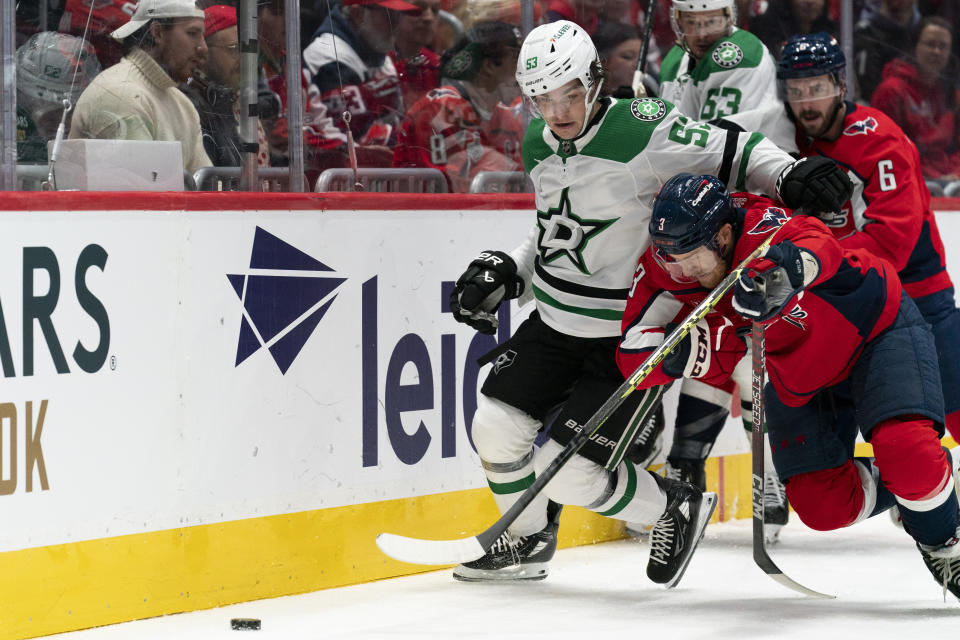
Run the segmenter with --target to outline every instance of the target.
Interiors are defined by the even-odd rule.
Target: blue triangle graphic
[[[270,347],[270,351],[281,372],[285,374],[322,318],[331,306],[336,297],[336,294],[322,306]]]
[[[242,317],[240,336],[238,341],[237,354],[235,366],[237,366],[255,352],[260,349],[261,345],[254,332],[247,321],[246,317]]]
[[[238,297],[238,298],[242,299],[244,276],[243,274],[227,274],[227,276]]]
[[[342,284],[347,279],[337,278],[275,276],[258,276],[250,275],[247,279],[247,289],[244,304],[250,318],[265,342],[269,341],[295,320]]]
[[[256,226],[255,235],[249,268],[260,269],[304,270],[329,272],[333,269],[261,228]]]

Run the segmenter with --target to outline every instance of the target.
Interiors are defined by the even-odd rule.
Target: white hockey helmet
[[[593,105],[599,96],[600,84],[594,74],[594,69],[599,66],[600,60],[595,46],[585,29],[570,21],[561,20],[536,27],[524,39],[517,62],[516,80],[531,110],[539,117],[539,112],[531,99],[561,87],[573,80],[580,80],[586,90],[585,102],[587,116],[580,133],[586,128]]]
[[[20,95],[59,105],[63,99],[70,99],[71,103],[75,103],[80,94],[101,70],[94,47],[82,38],[59,32],[46,31],[35,34],[17,50],[17,90]]]
[[[671,25],[678,39],[683,42],[683,31],[679,23],[679,12],[704,12],[718,10],[724,10],[729,19],[729,23],[731,26],[737,23],[737,9],[735,0],[672,0],[672,4],[670,16]]]

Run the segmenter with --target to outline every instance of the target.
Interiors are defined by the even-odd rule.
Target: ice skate
[[[641,427],[636,436],[627,455],[628,459],[641,468],[645,469],[652,464],[657,455],[662,451],[663,444],[662,439],[665,423],[661,405],[648,418]]]
[[[562,505],[550,502],[547,509],[548,515],[548,524],[543,530],[527,536],[513,536],[508,531],[501,535],[487,554],[477,560],[459,565],[453,570],[453,577],[458,580],[467,582],[541,580],[548,576],[548,564],[554,555],[557,547],[557,535],[559,524],[559,517]]]
[[[706,491],[705,466],[705,460],[681,459],[668,459],[664,469],[665,477],[675,480],[692,484],[697,487],[702,491]]]
[[[789,503],[787,498],[784,484],[780,482],[779,478],[775,471],[769,470],[764,475],[764,525],[763,523],[765,541],[769,545],[775,544],[779,539],[780,530],[789,521]]]
[[[932,546],[917,543],[918,548],[928,569],[938,584],[942,586],[945,598],[948,591],[960,600],[960,543],[960,527],[954,535],[943,544]]]
[[[667,491],[667,508],[654,527],[650,535],[651,552],[646,574],[652,581],[672,588],[680,581],[704,532],[706,526],[716,507],[717,495],[711,492],[704,493],[692,484],[665,479],[661,484]]]

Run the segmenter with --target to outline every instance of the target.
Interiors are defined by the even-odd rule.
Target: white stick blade
[[[836,596],[816,591],[808,588],[796,582],[784,574],[780,573],[778,574],[768,574],[770,577],[784,586],[792,590],[805,595],[816,598],[829,599],[834,599]]]
[[[475,536],[454,540],[427,540],[386,533],[380,533],[376,539],[376,543],[382,552],[393,559],[414,564],[439,565],[450,565],[473,561],[478,559],[484,555],[485,551]]]

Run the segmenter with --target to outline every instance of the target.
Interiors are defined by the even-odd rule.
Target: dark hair
[[[122,41],[121,50],[123,56],[127,55],[135,48],[140,48],[146,50],[152,49],[156,44],[152,31],[152,24],[156,23],[166,30],[171,29],[180,18],[156,18],[149,21],[144,25],[129,35]]]
[[[925,29],[930,26],[936,26],[944,29],[950,34],[952,47],[955,33],[949,21],[939,16],[927,16],[922,19],[913,30],[910,37],[911,49],[907,57],[911,60],[915,60],[916,47]],[[958,60],[951,50],[947,64],[941,74],[941,80],[946,88],[945,94],[947,107],[952,110],[956,105],[956,92],[954,88],[957,80],[958,70]]]
[[[921,19],[915,28],[912,30],[910,38],[911,48],[915,49],[925,29],[929,26],[936,26],[947,30],[951,36],[951,44],[954,37],[954,31],[950,23],[945,19],[939,16],[928,16]]]
[[[617,22],[604,22],[598,26],[592,37],[592,39],[601,58],[606,58],[609,53],[615,48],[627,40],[643,38],[639,28],[633,25]]]

